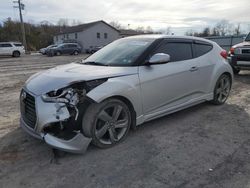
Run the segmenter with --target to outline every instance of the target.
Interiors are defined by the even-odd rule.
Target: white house
[[[83,52],[92,48],[96,46],[103,46],[108,44],[119,38],[120,38],[120,31],[103,21],[95,21],[97,22],[93,22],[65,28],[61,32],[56,35],[55,35],[53,39],[55,44],[59,44],[64,42],[67,41],[73,42],[77,42],[82,46]]]

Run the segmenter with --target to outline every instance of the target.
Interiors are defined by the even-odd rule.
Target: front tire
[[[231,89],[232,81],[230,76],[226,74],[224,74],[220,76],[216,83],[214,90],[214,98],[211,102],[216,105],[221,105],[225,103],[229,95]]]
[[[107,148],[111,147],[120,142],[125,138],[130,128],[131,124],[131,117],[132,119],[131,113],[127,105],[123,102],[117,99],[108,99],[100,103],[93,104],[89,107],[84,115],[82,122],[82,130],[84,135],[88,137],[92,138],[92,143],[100,148]]]
[[[14,57],[20,57],[20,52],[18,51],[14,51],[12,55]]]
[[[61,54],[60,50],[59,52],[58,50],[56,53],[57,56],[60,56]]]

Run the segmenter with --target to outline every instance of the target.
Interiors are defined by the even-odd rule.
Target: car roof
[[[63,45],[67,44],[71,44],[78,45],[78,43],[60,43]]]
[[[148,39],[146,38],[151,39],[182,39],[197,40],[211,43],[215,43],[213,41],[205,39],[200,37],[188,36],[181,36],[171,35],[155,34],[144,34],[146,35],[141,35],[131,36],[127,38],[139,38],[137,39],[141,38],[144,39],[142,38]]]

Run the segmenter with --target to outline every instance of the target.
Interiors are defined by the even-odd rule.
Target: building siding
[[[101,22],[81,32],[77,32],[77,39],[75,39],[75,33],[62,34],[55,36],[54,37],[54,43],[57,44],[63,43],[64,40],[76,40],[82,47],[82,51],[84,52],[89,49],[90,49],[91,46],[104,46],[120,38],[119,33],[118,31]],[[100,33],[100,38],[97,38],[97,33]],[[107,33],[107,38],[104,37],[105,33]]]

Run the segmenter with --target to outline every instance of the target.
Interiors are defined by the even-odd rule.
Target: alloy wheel
[[[219,103],[224,103],[227,99],[229,95],[231,87],[231,82],[230,78],[226,75],[224,76],[220,79],[218,84],[217,85],[217,89],[216,87],[215,94],[216,98]]]
[[[130,114],[129,112],[125,110],[123,106],[119,104],[114,104],[107,106],[100,111],[95,122],[95,136],[99,141],[99,142],[103,144],[110,145],[115,143],[121,140],[126,133],[130,123]]]

